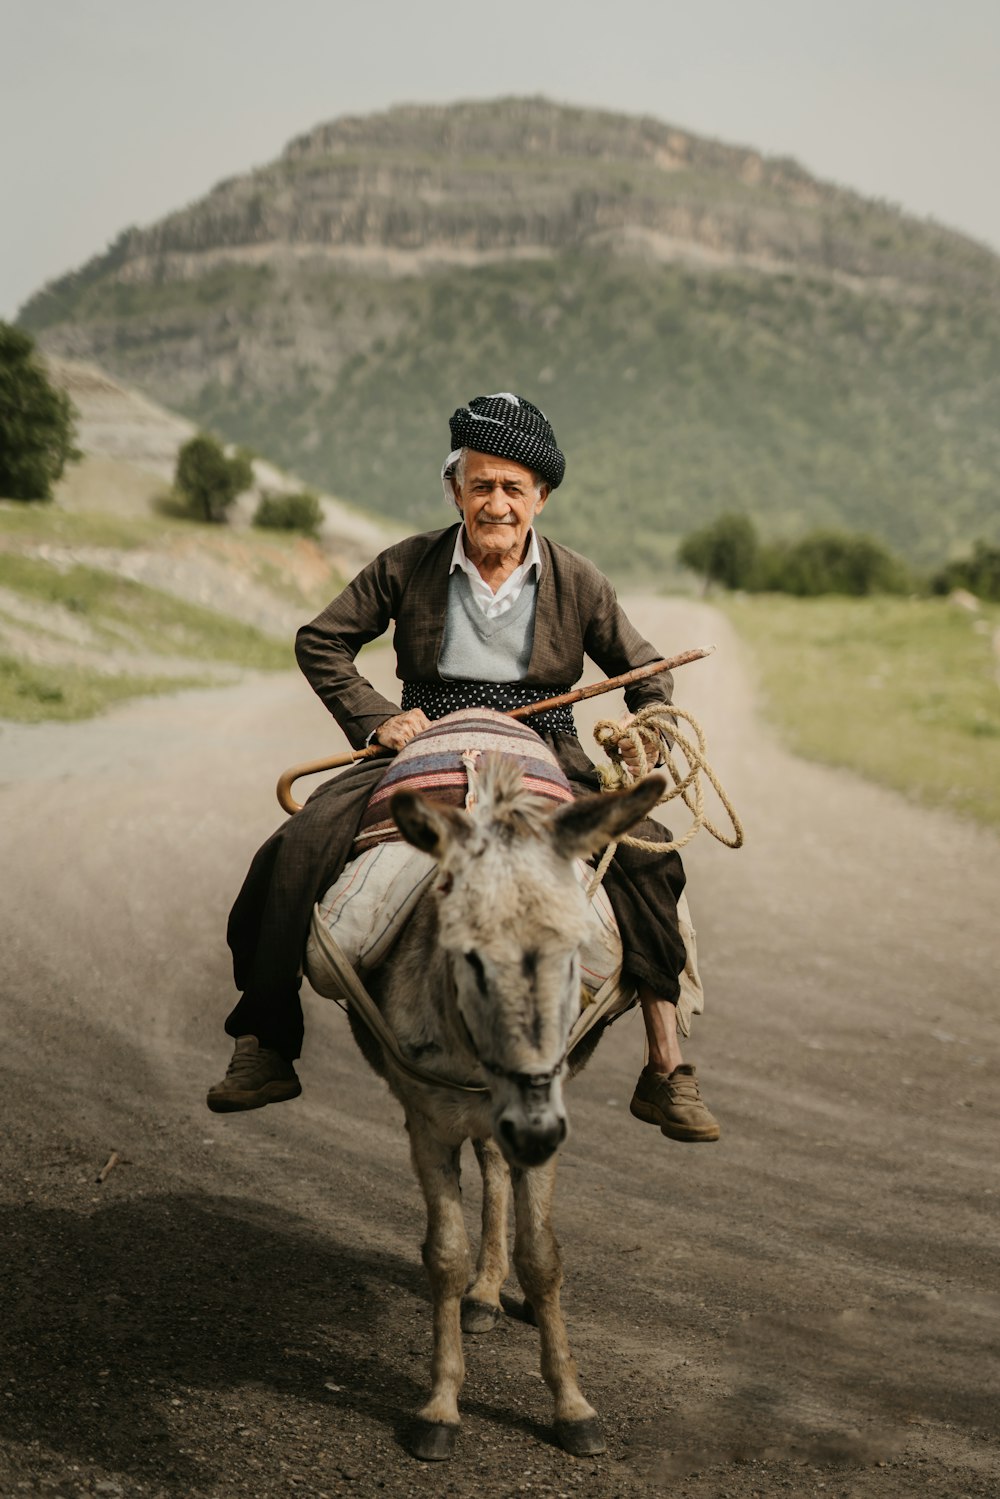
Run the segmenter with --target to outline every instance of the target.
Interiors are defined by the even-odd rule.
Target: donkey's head
[[[663,777],[651,776],[628,791],[584,798],[552,810],[552,803],[525,792],[520,765],[512,758],[484,756],[477,784],[477,803],[471,814],[434,803],[417,793],[403,790],[393,796],[390,809],[404,838],[438,860],[437,894],[440,942],[451,958],[458,1016],[474,1052],[489,1075],[494,1135],[510,1164],[520,1167],[538,1166],[557,1149],[567,1132],[561,1082],[569,1032],[580,1006],[579,950],[587,923],[587,901],[572,867],[575,860],[598,851],[646,814],[663,793]]]

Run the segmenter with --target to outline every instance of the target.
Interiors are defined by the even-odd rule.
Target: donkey
[[[452,1454],[459,1425],[458,1397],[465,1376],[461,1332],[485,1332],[501,1319],[500,1292],[508,1272],[507,1217],[511,1180],[515,1207],[514,1267],[540,1332],[542,1374],[553,1396],[556,1437],[567,1451],[581,1457],[606,1450],[600,1422],[579,1388],[560,1305],[561,1261],[550,1219],[557,1149],[568,1133],[562,1091],[569,1032],[581,1004],[578,953],[587,917],[586,899],[573,869],[574,860],[594,854],[644,816],[664,792],[664,778],[653,775],[627,791],[584,798],[558,807],[525,791],[518,761],[493,753],[482,758],[472,811],[434,803],[415,791],[399,790],[391,800],[391,812],[404,839],[436,860],[437,869],[386,964],[370,976],[370,993],[398,1039],[403,1054],[453,1084],[450,1089],[415,1080],[394,1063],[351,1009],[351,1023],[360,1047],[403,1104],[415,1171],[426,1199],[427,1229],[423,1252],[433,1298],[432,1390],[414,1423],[409,1447],[422,1460],[441,1460]],[[482,1238],[474,1273],[461,1209],[459,1156],[464,1140],[472,1140],[483,1178]]]

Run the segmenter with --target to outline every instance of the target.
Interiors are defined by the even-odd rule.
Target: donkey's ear
[[[419,793],[401,789],[390,798],[390,811],[398,829],[408,843],[440,860],[453,840],[464,841],[472,828],[468,816],[458,809],[434,803]]]
[[[660,799],[666,787],[665,777],[658,775],[651,775],[627,790],[584,797],[562,808],[554,815],[552,836],[557,852],[568,858],[586,857],[599,851],[643,818]]]

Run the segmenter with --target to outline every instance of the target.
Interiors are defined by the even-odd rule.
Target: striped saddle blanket
[[[403,788],[418,791],[435,801],[461,808],[466,805],[469,763],[490,752],[502,753],[519,761],[526,791],[555,802],[570,802],[574,796],[558,761],[536,732],[505,714],[488,709],[463,709],[438,720],[400,751],[371,796],[352,846],[352,859],[381,843],[403,841],[392,819],[389,805],[392,795]]]
[[[406,786],[454,806],[464,807],[468,791],[468,760],[491,750],[515,756],[522,763],[525,788],[557,803],[572,801],[572,791],[556,759],[538,735],[503,713],[485,709],[462,710],[436,721],[397,755],[370,799],[346,868],[314,907],[305,960],[306,973],[316,991],[332,998],[345,998],[336,969],[325,958],[330,941],[362,977],[385,962],[436,871],[435,860],[403,843],[388,810],[391,795]],[[603,885],[591,899],[588,931],[580,955],[585,1007],[604,984],[618,980],[613,1013],[626,1009],[634,1000],[634,989],[621,981],[622,952],[616,918]],[[703,993],[697,969],[695,935],[684,895],[678,905],[678,922],[688,955],[678,1005],[678,1026],[688,1036],[691,1017],[703,1009]],[[588,889],[594,869],[577,859],[574,869],[582,888]]]
[[[385,961],[436,870],[434,860],[404,843],[389,813],[390,797],[403,787],[419,791],[433,800],[461,808],[467,804],[470,764],[492,750],[519,761],[526,790],[559,804],[573,801],[572,791],[559,763],[538,734],[501,712],[478,708],[464,709],[436,721],[397,755],[370,799],[344,872],[315,906],[306,959],[306,974],[319,992],[335,997],[341,992],[335,975],[324,961],[326,938],[332,938],[359,975],[374,970]],[[602,886],[591,901],[587,940],[581,953],[581,979],[586,991],[595,992],[621,969],[621,949],[617,923],[607,895]],[[586,890],[594,871],[580,859],[575,864],[578,881]]]

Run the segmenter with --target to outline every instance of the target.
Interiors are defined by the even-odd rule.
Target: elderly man
[[[565,461],[547,419],[534,405],[508,392],[474,398],[450,419],[451,450],[442,472],[446,493],[460,511],[461,525],[408,538],[379,555],[316,619],[297,633],[296,656],[308,680],[355,748],[373,740],[399,750],[437,718],[464,706],[509,710],[567,692],[582,672],[585,653],[610,677],[661,658],[622,612],[610,582],[585,558],[536,534],[533,523],[564,476]],[[302,1091],[292,1063],[300,1054],[303,1030],[298,978],[313,901],[341,874],[366,803],[385,767],[372,761],[360,763],[321,787],[258,852],[230,916],[229,933],[237,985],[245,992],[225,1024],[237,1045],[225,1079],[208,1093],[208,1107],[219,1112],[253,1108],[294,1097]],[[685,878],[679,855],[622,846],[609,867],[604,883],[621,931],[624,973],[634,982],[641,1003],[650,1055],[631,1101],[631,1113],[680,1141],[715,1141],[720,1128],[701,1098],[694,1066],[683,1062],[677,1035],[676,1004],[685,955],[676,913]],[[526,719],[555,753],[576,794],[598,792],[600,781],[576,734],[571,708],[543,711]],[[359,674],[354,664],[361,647],[384,633],[393,621],[401,704],[388,701]],[[669,702],[673,682],[667,672],[637,683],[625,693],[630,715],[646,704]],[[671,835],[648,819],[633,831],[664,844]]]

